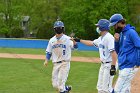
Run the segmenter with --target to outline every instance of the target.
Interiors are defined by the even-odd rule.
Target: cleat
[[[71,92],[72,86],[65,86],[66,90],[66,93],[69,93],[70,90]]]

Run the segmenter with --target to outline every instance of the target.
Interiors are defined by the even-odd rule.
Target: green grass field
[[[0,93],[58,93],[52,88],[51,81],[52,64],[51,61],[46,69],[43,65],[43,60],[38,60],[20,59],[9,59],[1,58],[0,61]],[[88,63],[72,62],[71,63],[71,68],[69,76],[67,83],[73,86],[73,89],[71,93],[97,93],[96,88],[97,78],[99,66],[99,64]]]
[[[40,54],[45,55],[45,49],[31,49],[21,48],[23,49],[19,48],[0,48],[0,53],[12,53],[25,54]],[[91,57],[99,57],[99,55],[98,51],[81,51],[75,50],[72,52],[72,56],[78,56]]]
[[[4,58],[0,58],[0,93],[57,93],[56,90],[53,89],[51,82],[52,63],[50,62],[47,68],[43,66],[43,64],[44,60],[40,60],[22,59],[16,59]],[[97,93],[96,87],[98,76],[98,72],[100,64],[92,63],[71,62],[71,67],[67,83],[69,86],[69,84],[72,85],[73,88],[71,93]],[[0,53],[10,53],[29,54],[40,54],[45,55],[45,50],[43,49],[33,49],[7,48],[0,48]],[[73,56],[95,57],[99,57],[99,53],[98,52],[90,51],[73,51]]]

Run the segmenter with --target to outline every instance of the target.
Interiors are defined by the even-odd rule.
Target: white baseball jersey
[[[60,38],[58,38],[55,36],[51,38],[49,42],[47,47],[46,52],[48,52],[52,54],[52,62],[56,62],[65,60],[66,61],[70,61],[71,59],[71,51],[73,47],[74,46],[73,41],[71,41],[69,36],[63,34]]]
[[[112,57],[110,52],[114,50],[115,50],[114,45],[114,38],[108,31],[104,36],[100,36],[99,38],[94,40],[93,43],[95,46],[99,48],[100,58],[101,61],[104,62],[111,62],[112,61]]]

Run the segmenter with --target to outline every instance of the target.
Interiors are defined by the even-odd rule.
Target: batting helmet
[[[54,28],[59,27],[64,27],[64,23],[61,21],[56,21],[54,24]]]
[[[110,29],[109,26],[109,21],[106,19],[100,19],[97,24],[94,24],[99,27],[99,30],[104,31],[104,30],[108,31]]]
[[[124,19],[122,15],[120,14],[115,14],[111,16],[110,21],[110,25],[108,26],[113,26],[119,22],[120,20]]]

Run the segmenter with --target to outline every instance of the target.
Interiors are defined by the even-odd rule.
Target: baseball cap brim
[[[109,27],[114,26],[116,23],[117,25],[117,22],[113,22],[109,24]]]
[[[54,28],[61,27],[65,27],[63,26],[54,26]]]

